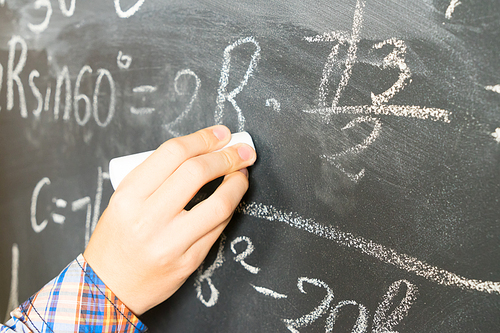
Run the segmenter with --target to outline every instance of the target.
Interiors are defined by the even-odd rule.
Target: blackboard
[[[82,251],[112,192],[107,168],[110,158],[153,149],[166,140],[219,122],[235,131],[246,130],[253,136],[258,152],[258,162],[250,169],[251,186],[232,221],[203,264],[173,297],[140,318],[155,332],[495,332],[500,326],[500,3],[496,0],[331,0],[327,1],[129,0],[0,0],[0,261],[0,314],[29,297]]]

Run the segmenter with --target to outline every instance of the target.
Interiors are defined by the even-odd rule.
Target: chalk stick
[[[146,152],[138,153],[130,155],[114,158],[110,161],[109,166],[109,170],[110,180],[112,185],[115,190],[123,179],[136,167],[147,159],[154,151],[148,151]],[[234,145],[240,143],[244,143],[250,145],[254,150],[255,148],[253,141],[249,133],[247,132],[232,133],[230,142],[218,151]]]

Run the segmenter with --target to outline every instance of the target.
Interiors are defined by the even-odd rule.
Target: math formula
[[[32,257],[51,257],[60,242],[81,253],[87,245],[112,192],[107,164],[113,158],[153,149],[161,142],[216,124],[226,125],[234,132],[249,131],[254,139],[260,156],[250,170],[250,189],[236,210],[235,218],[181,292],[180,309],[165,314],[165,323],[185,323],[184,310],[211,329],[227,318],[228,332],[260,325],[260,315],[267,318],[264,331],[288,332],[337,331],[384,333],[438,331],[462,320],[467,332],[500,325],[497,316],[500,282],[494,259],[498,251],[498,166],[500,141],[498,59],[498,47],[482,39],[498,35],[495,0],[484,0],[487,5],[455,0],[431,1],[396,1],[338,0],[309,3],[296,0],[242,2],[219,1],[101,0],[0,0],[0,141],[7,157],[0,164],[1,189],[0,218],[14,236],[4,235],[3,258],[7,268],[3,305],[9,314],[23,299],[23,286],[31,283],[22,264]]]

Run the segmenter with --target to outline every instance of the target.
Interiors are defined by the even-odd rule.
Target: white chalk
[[[109,170],[110,180],[112,185],[115,190],[123,179],[136,167],[147,159],[154,151],[148,151],[146,152],[138,153],[112,159],[109,164]],[[229,143],[221,149],[217,151],[219,151],[228,147],[232,146],[236,144],[243,143],[247,144],[255,150],[255,146],[251,137],[248,132],[239,132],[231,135],[231,139]]]

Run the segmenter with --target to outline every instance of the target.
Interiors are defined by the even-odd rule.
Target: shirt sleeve
[[[98,333],[111,332],[121,333],[138,332],[146,332],[147,328],[106,286],[98,277],[81,254],[72,262],[55,278],[11,313],[12,318],[4,325],[0,325],[0,333],[23,332],[39,333],[46,332],[94,332]]]

